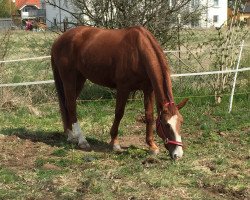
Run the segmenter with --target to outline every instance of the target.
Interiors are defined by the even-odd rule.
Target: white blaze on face
[[[175,136],[175,140],[178,142],[182,142],[181,137],[178,132],[177,129],[177,124],[178,116],[176,115],[172,116],[168,121],[168,123],[171,127],[173,131]],[[178,146],[178,144],[175,149],[172,153],[172,157],[174,158],[176,157],[181,158],[183,155],[183,151],[182,146]]]

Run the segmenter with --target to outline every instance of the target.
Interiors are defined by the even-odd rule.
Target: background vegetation
[[[233,43],[234,47],[226,47],[216,44],[216,41],[221,40],[222,36],[226,42],[226,38],[220,34],[228,35],[227,29],[217,30],[190,30],[181,31],[180,37],[182,41],[181,53],[172,52],[166,53],[170,63],[171,70],[173,74],[180,73],[196,72],[218,70],[221,65],[216,64],[216,59],[222,59],[229,55],[231,63],[231,68],[235,67],[238,58],[240,47],[236,45],[241,43],[238,41]],[[0,54],[1,60],[5,60],[34,57],[45,56],[50,55],[50,49],[54,39],[58,37],[58,33],[48,32],[43,32],[7,31],[0,35],[0,40],[2,41]],[[12,83],[36,81],[53,79],[50,64],[50,59],[37,60],[6,63],[1,63],[0,74],[0,83]],[[29,103],[29,105],[32,105],[54,101],[56,97],[53,84],[28,86],[12,87],[0,88],[0,103],[1,107],[12,106],[16,106]],[[214,95],[215,88],[214,84],[217,78],[216,74],[207,76],[202,76],[178,78],[172,78],[174,92],[175,96],[193,96]],[[114,97],[115,92],[106,88],[100,87],[88,82],[80,99],[84,100],[95,99],[107,99]],[[238,81],[236,93],[248,92],[249,84],[249,72],[239,73]],[[245,46],[243,50],[242,60],[239,67],[249,67],[249,39],[245,38]],[[230,94],[233,74],[230,74],[225,88],[219,95]],[[138,92],[135,97],[140,98],[142,93]],[[238,32],[242,30],[243,34],[247,29],[238,29]],[[228,50],[228,54],[220,53]],[[228,64],[222,64],[230,69]]]
[[[11,17],[11,14],[12,12],[15,8],[15,6],[13,2],[9,0],[0,0],[0,18],[4,18]]]
[[[0,88],[0,199],[131,199],[154,199],[248,199],[250,195],[249,178],[250,158],[249,150],[250,140],[250,106],[249,102],[250,72],[238,73],[237,84],[232,113],[228,113],[228,105],[232,73],[228,79],[227,86],[220,93],[222,98],[220,104],[216,104],[214,81],[219,79],[216,75],[176,78],[172,79],[175,98],[176,103],[188,95],[190,101],[186,107],[181,111],[185,120],[182,131],[182,135],[185,146],[183,159],[173,162],[168,156],[160,139],[156,137],[157,142],[162,150],[156,158],[149,155],[145,141],[145,131],[143,103],[139,92],[134,95],[134,99],[128,102],[119,132],[123,152],[118,154],[111,151],[108,144],[110,136],[109,132],[114,116],[115,98],[115,92],[88,82],[78,102],[78,115],[79,121],[94,151],[84,152],[78,149],[76,145],[66,142],[66,137],[63,133],[54,84]],[[234,69],[239,51],[239,44],[244,37],[246,42],[240,67],[250,67],[250,60],[249,35],[244,27],[236,26],[230,31],[224,28],[213,30],[184,29],[179,32],[181,54],[170,52],[166,54],[169,60],[172,73],[179,73],[216,70],[224,69],[229,62]],[[6,60],[50,55],[50,47],[59,34],[51,32],[1,31],[0,36],[0,60]],[[49,59],[8,63],[0,63],[0,84],[5,83],[22,82],[53,79]],[[158,36],[166,50],[174,50],[179,46],[175,39],[168,44],[163,42],[168,36],[169,32],[164,37]],[[234,48],[230,49],[229,38],[233,43]],[[230,39],[231,35],[237,36],[237,40]],[[159,1],[141,1],[154,3]],[[112,23],[103,21],[113,27]],[[136,4],[131,1],[131,7]],[[172,30],[179,30],[175,26]]]

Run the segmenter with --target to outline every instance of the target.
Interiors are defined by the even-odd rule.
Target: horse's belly
[[[85,66],[80,70],[84,77],[94,83],[99,85],[111,88],[115,88],[116,86],[114,74],[111,69],[110,67],[101,66],[97,67],[99,66]]]
[[[141,88],[141,83],[145,81],[147,78],[145,70],[141,67],[138,67],[138,63],[133,64],[133,62],[124,61],[122,56],[118,54],[118,51],[108,50],[102,53],[97,50],[94,55],[93,51],[89,51],[85,54],[82,54],[80,64],[78,68],[82,73],[85,78],[96,84],[104,86],[111,88],[115,88],[120,86],[127,89],[132,90],[136,90]]]
[[[113,81],[105,79],[100,79],[99,77],[99,79],[95,77],[93,78],[94,77],[92,77],[86,78],[92,82],[93,83],[103,86],[111,88],[116,88],[116,85]]]

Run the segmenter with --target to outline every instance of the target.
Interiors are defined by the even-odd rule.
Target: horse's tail
[[[67,109],[65,103],[65,95],[63,86],[63,82],[62,81],[57,67],[53,58],[53,56],[51,56],[51,61],[53,74],[56,88],[58,97],[59,103],[61,114],[62,119],[65,132],[68,127],[67,126]]]

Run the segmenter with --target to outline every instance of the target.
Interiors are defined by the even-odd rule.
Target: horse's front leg
[[[145,112],[146,130],[146,142],[149,146],[150,153],[154,154],[158,154],[159,153],[159,149],[157,145],[155,144],[154,139],[153,131],[154,119],[154,94],[152,89],[146,88],[148,89],[143,90],[144,94],[144,102]]]
[[[76,77],[75,74],[69,74],[67,77],[67,82],[66,80],[64,84],[65,100],[65,104],[68,116],[67,117],[68,123],[68,127],[66,131],[68,135],[68,141],[72,142],[77,143],[79,147],[86,150],[90,150],[90,146],[87,141],[83,133],[77,120],[76,107],[76,100],[79,95],[82,88],[86,80],[86,79],[79,74],[78,73]]]
[[[114,151],[121,151],[121,148],[118,139],[118,128],[121,120],[124,114],[125,106],[129,95],[129,91],[125,90],[123,90],[117,89],[116,104],[115,113],[115,117],[110,133],[111,137],[111,141],[110,144],[112,147]]]

